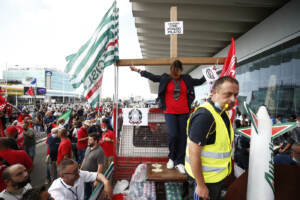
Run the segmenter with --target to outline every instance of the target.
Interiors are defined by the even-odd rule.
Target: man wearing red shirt
[[[77,136],[77,140],[78,158],[78,163],[80,166],[82,162],[84,157],[85,151],[88,145],[88,133],[87,128],[91,126],[91,122],[89,120],[85,120],[82,127],[78,130]]]
[[[114,139],[114,132],[108,129],[108,124],[106,123],[102,123],[101,126],[102,131],[103,131],[101,139],[99,142],[99,144],[102,148],[104,151],[105,158],[104,161],[104,171],[108,168],[109,164],[113,161],[113,153],[114,143],[113,145]],[[106,120],[103,121],[107,122]]]
[[[4,189],[6,188],[6,184],[4,182],[2,178],[2,173],[4,169],[11,165],[19,163],[20,164],[24,165],[28,171],[30,173],[33,167],[33,163],[27,153],[21,150],[17,150],[9,149],[9,139],[7,138],[0,138],[0,192]]]
[[[72,144],[70,140],[67,136],[67,130],[64,128],[62,128],[58,130],[58,136],[60,137],[61,141],[58,148],[57,163],[57,167],[61,161],[68,158],[71,159],[72,157]]]

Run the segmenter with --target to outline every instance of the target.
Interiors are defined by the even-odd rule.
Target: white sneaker
[[[185,174],[185,166],[183,164],[179,164],[174,167],[178,170],[179,173],[184,174]]]
[[[173,160],[169,159],[169,160],[166,166],[168,169],[173,169],[174,168],[174,164]]]

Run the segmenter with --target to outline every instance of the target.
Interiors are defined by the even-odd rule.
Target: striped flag
[[[92,107],[96,107],[100,94],[102,83],[104,69],[118,61],[119,58],[118,53],[118,25],[119,27],[118,18],[118,8],[116,8],[116,1],[115,1],[102,19],[96,30],[92,36],[78,51],[78,52],[67,57],[66,59],[68,62],[64,72],[68,73],[70,81],[72,85],[75,89],[83,85],[84,89],[84,95],[85,99],[89,102]]]

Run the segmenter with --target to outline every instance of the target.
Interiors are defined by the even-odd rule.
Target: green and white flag
[[[69,110],[62,114],[57,120],[57,123],[60,119],[64,119],[66,124],[69,120],[72,113],[72,109],[69,109]]]
[[[72,85],[75,89],[83,85],[84,89],[84,96],[86,100],[90,103],[92,107],[95,107],[98,101],[102,84],[103,73],[105,68],[117,62],[119,58],[118,53],[118,25],[119,27],[118,18],[119,18],[118,13],[119,9],[116,6],[116,1],[115,1],[102,19],[96,30],[90,39],[79,49],[77,53],[67,56],[66,59],[68,62],[64,72],[68,73],[70,81]]]

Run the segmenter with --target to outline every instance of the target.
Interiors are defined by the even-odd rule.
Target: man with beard
[[[81,166],[81,170],[92,172],[102,173],[103,166],[104,162],[104,152],[102,148],[98,145],[97,134],[98,133],[90,133],[88,137],[88,147],[85,153],[84,159]],[[93,182],[88,182],[90,183],[85,183],[85,192],[84,190],[85,195],[84,200],[88,200],[92,192],[93,184]],[[94,184],[95,187],[98,183],[96,180]]]
[[[9,144],[8,138],[0,138],[0,191],[1,191],[6,188],[6,186],[5,182],[1,177],[1,175],[6,168],[13,165],[18,163],[24,165],[27,169],[29,173],[31,171],[33,167],[33,163],[29,156],[28,157],[27,153],[21,150],[14,150],[9,148],[10,142]]]
[[[7,185],[7,188],[0,193],[0,197],[6,200],[18,200],[22,198],[24,193],[30,189],[32,188],[29,182],[30,182],[29,174],[26,168],[21,164],[15,164],[9,167],[8,167],[3,171],[2,176],[3,179]]]
[[[104,194],[110,199],[112,196],[112,188],[111,184],[102,173],[83,171],[78,169],[78,163],[71,159],[65,159],[58,165],[58,170],[60,177],[53,182],[48,191],[55,200],[84,200],[84,183],[88,182],[92,182],[96,180],[103,183],[104,187]]]

